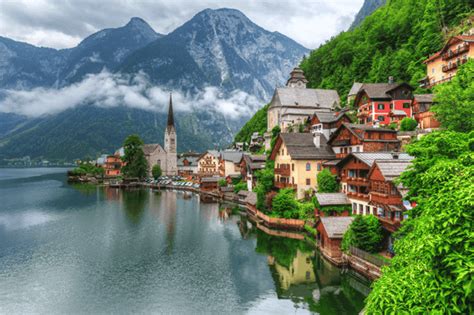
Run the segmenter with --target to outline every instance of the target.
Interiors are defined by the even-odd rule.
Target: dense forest
[[[235,142],[245,142],[249,143],[251,136],[254,132],[258,132],[262,135],[266,131],[267,127],[267,112],[269,105],[269,103],[262,108],[257,111],[254,115],[240,130],[235,137]]]

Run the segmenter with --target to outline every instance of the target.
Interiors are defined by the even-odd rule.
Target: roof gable
[[[298,88],[280,87],[275,90],[270,107],[277,107],[281,106],[288,107],[305,107],[317,109],[318,108],[332,109],[336,105],[340,104],[339,96],[336,90]]]
[[[341,239],[347,230],[354,219],[354,217],[322,217],[321,216],[320,221],[324,228],[329,238],[336,238]]]

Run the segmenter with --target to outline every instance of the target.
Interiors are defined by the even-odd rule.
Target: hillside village
[[[143,151],[147,164],[146,185],[192,190],[201,193],[201,200],[227,199],[245,205],[249,216],[257,223],[282,230],[306,230],[312,234],[323,255],[335,265],[349,264],[372,278],[380,276],[380,268],[393,254],[393,235],[407,217],[406,212],[417,204],[407,198],[407,189],[397,179],[410,167],[413,157],[403,152],[406,144],[441,127],[430,109],[435,101],[433,94],[414,94],[416,88],[405,82],[398,82],[392,77],[387,77],[387,83],[355,82],[347,97],[347,104],[353,104],[344,108],[337,90],[308,88],[304,72],[297,66],[289,75],[286,86],[276,88],[267,110],[267,131],[262,134],[254,132],[249,143],[235,143],[232,149],[197,152],[175,153],[178,139],[174,125],[172,96],[169,101],[167,123],[163,148],[158,144],[143,144]],[[427,65],[426,77],[420,81],[420,88],[427,88],[450,81],[456,74],[457,68],[474,56],[474,36],[470,35],[453,36],[440,51],[436,52],[423,62]],[[378,246],[379,259],[352,247],[349,256],[341,249],[344,235],[354,220],[355,215],[376,217],[383,231]],[[102,156],[94,163],[103,169],[106,183],[120,187],[129,185],[130,181],[123,178],[124,148],[120,148],[115,154]],[[295,201],[287,204],[284,212],[276,210],[275,200],[289,194]],[[324,177],[336,184],[331,192],[320,186]]]

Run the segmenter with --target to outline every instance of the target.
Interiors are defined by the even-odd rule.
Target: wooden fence
[[[373,264],[380,267],[383,266],[391,264],[389,262],[384,260],[358,248],[351,246],[350,247],[350,254],[356,256]]]

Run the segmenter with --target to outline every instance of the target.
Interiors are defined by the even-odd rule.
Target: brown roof
[[[322,206],[335,205],[350,205],[351,203],[348,199],[345,193],[316,193],[315,195],[319,204]]]
[[[327,233],[329,238],[331,238],[342,239],[342,238],[344,234],[347,230],[354,219],[354,217],[322,217],[321,216],[320,221]]]
[[[397,133],[397,131],[395,130],[366,125],[360,124],[356,124],[342,123],[337,130],[333,133],[328,141],[328,145],[347,145],[350,143],[346,140],[336,144],[335,140],[340,131],[344,128],[346,128],[361,141],[366,141],[387,142],[400,142],[396,139],[391,139],[387,140],[383,139],[366,139],[364,136],[364,132],[372,132]]]
[[[288,152],[292,159],[299,160],[309,160],[330,159],[334,159],[335,155],[331,147],[327,145],[327,140],[323,134],[320,135],[321,139],[321,144],[319,148],[315,146],[313,139],[313,135],[309,133],[283,133],[279,135],[287,148]]]
[[[257,199],[257,194],[254,192],[249,192],[245,200],[245,202],[251,205],[256,205]]]
[[[434,94],[415,94],[414,97],[416,102],[421,103],[431,103],[433,102]]]

